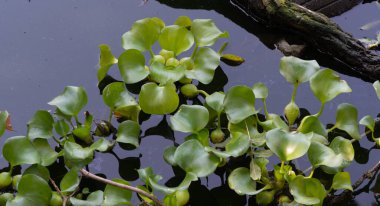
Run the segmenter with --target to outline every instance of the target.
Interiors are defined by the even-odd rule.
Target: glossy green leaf
[[[308,150],[311,143],[312,134],[306,134],[293,132],[291,133],[283,131],[280,129],[274,129],[267,132],[266,143],[270,150],[274,152],[282,161],[287,161],[295,159],[300,157],[304,155]]]
[[[319,101],[323,104],[333,99],[337,96],[342,93],[347,93],[352,91],[348,84],[347,85],[346,81],[340,79],[340,77],[335,74],[333,70],[329,69],[322,69],[324,70],[320,70],[313,75],[310,79],[310,87],[312,91]]]
[[[333,182],[331,188],[337,190],[341,189],[345,189],[348,190],[353,191],[353,187],[352,189],[350,174],[347,172],[339,172],[334,175]]]
[[[250,177],[254,180],[259,180],[263,178],[261,177],[268,177],[268,172],[266,166],[269,162],[270,161],[266,158],[256,157],[252,159],[250,163]]]
[[[191,32],[193,33],[195,40],[196,44],[198,47],[211,46],[220,38],[226,38],[229,36],[228,32],[222,32],[219,30],[211,19],[194,19],[191,28]]]
[[[110,45],[102,44],[98,46],[100,50],[99,68],[97,73],[97,77],[99,82],[105,77],[110,67],[118,62],[118,61],[113,55],[109,46]]]
[[[38,176],[43,179],[47,182],[48,182],[50,177],[50,173],[48,169],[45,167],[38,164],[34,164],[27,168],[26,168],[22,175],[25,175],[30,174]]]
[[[16,136],[9,138],[5,141],[2,149],[3,155],[4,158],[13,166],[15,166],[25,164],[36,164],[40,163],[40,156],[37,150],[36,149],[27,137],[23,136]]]
[[[223,108],[223,103],[225,96],[225,94],[221,92],[214,92],[214,93],[206,97],[206,101],[207,105],[218,113],[221,113],[223,111],[224,107]]]
[[[282,57],[280,63],[280,72],[282,76],[284,76],[287,81],[293,84],[297,84],[309,81],[310,77],[316,72],[317,72],[320,67],[316,60],[304,60],[296,57],[290,56],[286,56],[288,57]]]
[[[7,120],[9,116],[9,113],[6,111],[0,111],[0,135],[1,137],[4,133],[6,129],[7,125]]]
[[[54,121],[52,117],[48,111],[40,110],[38,110],[27,124],[27,134],[28,138],[32,140],[38,138],[48,139],[52,137],[53,135],[52,131],[53,129],[53,125]]]
[[[256,180],[254,181],[260,180],[261,176],[262,172],[261,174],[261,167],[256,163],[258,162],[254,161],[256,159],[251,159],[250,166],[250,178],[251,176],[252,180]]]
[[[180,191],[188,189],[192,181],[194,181],[198,180],[197,176],[191,173],[186,173],[186,175],[182,181],[178,186],[174,187],[168,187],[161,185],[158,184],[157,181],[150,179],[150,183],[155,191],[159,191],[165,193],[165,194],[169,194],[173,193],[177,191]]]
[[[378,80],[374,82],[373,85],[374,88],[377,95],[378,99],[380,99],[380,81]]]
[[[145,58],[143,54],[138,50],[134,49],[130,49],[125,51],[119,56],[118,63],[119,70],[122,78],[125,83],[130,84],[136,83],[146,78],[149,74],[149,70],[146,70],[145,65]]]
[[[253,91],[256,98],[262,99],[266,99],[268,96],[268,92],[269,94],[267,86],[261,82],[257,82],[259,83],[254,84],[252,88]]]
[[[177,112],[172,116],[170,118],[170,124],[172,129],[176,131],[186,132],[190,132],[194,133],[199,131],[204,128],[207,124],[209,120],[209,114],[208,110],[204,107],[199,105],[181,105]]]
[[[105,189],[104,192],[104,200],[102,205],[106,206],[123,205],[128,205],[132,204],[130,202],[132,196],[132,192],[128,190],[127,190],[117,187],[107,184]],[[127,181],[120,179],[112,179],[113,182],[115,182],[126,185],[130,185],[129,184]]]
[[[237,157],[242,155],[246,153],[250,146],[250,140],[249,136],[243,133],[232,133],[231,136],[230,140],[228,142],[225,147],[227,153],[234,157]]]
[[[228,128],[231,134],[232,133],[239,132],[248,135],[252,139],[258,138],[259,133],[257,129],[258,129],[258,124],[256,118],[253,116],[251,116],[236,124],[230,123],[229,122]],[[251,140],[254,141],[256,140]]]
[[[284,130],[288,130],[289,128],[287,124],[280,118],[282,117],[276,114],[270,113],[269,116],[266,121],[262,122],[259,122],[260,126],[262,126],[265,131],[268,131],[276,128],[280,128]]]
[[[54,128],[57,133],[58,134],[62,136],[66,136],[70,131],[70,127],[68,123],[63,119],[59,120],[58,119],[55,123],[54,121]]]
[[[178,147],[172,146],[167,147],[164,151],[163,156],[163,157],[165,161],[166,162],[171,165],[173,166],[177,166],[176,161],[175,163],[174,155],[177,148]]]
[[[344,138],[339,136],[336,136],[332,141],[329,146],[336,154],[338,154],[342,155],[343,159],[343,160],[342,164],[338,167],[333,168],[331,167],[327,167],[323,166],[322,169],[326,172],[332,174],[334,174],[340,171],[346,167],[350,165],[353,160],[355,155],[355,151],[352,144],[350,140]]]
[[[179,146],[176,151],[174,155],[174,159],[178,166],[188,173],[192,173],[199,177],[204,177],[209,175],[214,172],[218,165],[220,161],[218,157],[213,154],[208,153],[198,140],[188,140]]]
[[[175,25],[182,26],[188,28],[190,28],[192,24],[192,20],[187,16],[179,16],[174,23]]]
[[[191,79],[195,79],[204,84],[208,84],[213,80],[215,71],[219,65],[220,63],[220,55],[210,48],[203,47],[198,49],[194,57],[194,65],[193,69],[189,70],[186,70],[186,77]]]
[[[154,174],[153,169],[150,167],[145,167],[147,168],[138,169],[137,171],[139,175],[139,177],[146,185],[150,186],[150,181],[152,181],[156,182],[163,178],[162,177],[158,175]]]
[[[147,18],[136,21],[132,26],[131,30],[123,34],[122,39],[122,45],[125,50],[132,49],[136,49],[142,52],[151,49],[152,45],[158,40],[161,30],[164,26],[162,20],[161,20],[157,18]]]
[[[166,66],[165,65],[161,63],[156,61],[151,64],[150,69],[151,74],[150,75],[151,79],[156,82],[162,84],[173,83],[179,81],[183,76],[184,78],[186,67],[183,65],[179,65],[175,68]]]
[[[173,51],[175,55],[176,56],[187,50],[191,48],[194,43],[194,38],[191,32],[184,27],[176,25],[172,25],[164,28],[161,33],[158,40],[161,47],[161,48],[169,51]]]
[[[39,154],[40,158],[40,164],[43,166],[48,166],[54,163],[58,157],[59,154],[50,146],[48,141],[45,139],[36,139],[33,141],[33,145],[36,150]]]
[[[90,206],[101,205],[103,201],[103,191],[98,190],[98,191],[93,192],[88,196],[86,200],[83,200],[72,197],[70,199],[70,203],[74,206]]]
[[[338,154],[337,154],[330,148],[321,143],[317,142],[312,142],[308,151],[308,157],[310,162],[315,168],[319,166],[324,165],[330,167],[339,167],[342,163],[343,159],[342,155]]]
[[[140,93],[139,100],[140,107],[145,113],[150,114],[166,114],[174,112],[177,108],[179,104],[179,98],[174,85],[170,84],[163,86],[159,86],[154,83],[147,83],[142,86]]]
[[[240,195],[255,195],[261,192],[270,188],[270,186],[266,186],[258,190],[256,188],[256,182],[250,178],[250,170],[247,168],[243,167],[239,167],[239,168],[234,169],[231,173],[228,178],[228,184],[230,188]]]
[[[347,132],[351,137],[357,140],[361,140],[361,136],[359,131],[358,118],[358,114],[357,109],[352,105],[347,103],[343,103],[338,106],[336,114],[336,120],[335,127],[336,127]]]
[[[137,122],[129,120],[128,120],[119,124],[117,135],[116,134],[117,138],[116,141],[119,142],[134,145],[132,146],[138,147],[139,145],[140,130],[140,126]]]
[[[301,123],[296,131],[306,134],[310,132],[313,132],[322,136],[327,137],[327,131],[324,126],[316,116],[307,116],[302,119]]]
[[[90,163],[93,159],[93,149],[89,148],[84,148],[77,144],[73,142],[66,141],[65,145],[64,146],[64,154],[65,164],[69,166],[70,167],[81,168],[85,166]]]
[[[327,193],[324,187],[320,182],[320,181],[314,178],[307,178],[303,176],[299,175],[290,181],[289,184],[290,192],[293,196],[295,201],[301,204],[321,206],[323,203],[324,198],[326,197]]]
[[[60,188],[62,192],[67,193],[74,192],[79,185],[80,183],[80,179],[78,175],[78,170],[74,169],[71,170],[65,174],[63,178],[60,183]]]
[[[375,121],[370,115],[366,115],[366,116],[362,118],[359,122],[359,124],[363,125],[369,129],[370,131],[374,132],[375,126]]]
[[[230,88],[230,89],[226,94],[224,101],[224,105],[225,111],[230,122],[233,123],[238,123],[250,116],[258,112],[254,108],[255,102],[255,96],[251,88],[244,86],[235,86]]]
[[[114,146],[116,142],[114,141],[110,141],[105,138],[101,138],[99,139],[90,146],[91,149],[96,150],[100,152],[107,152],[111,150]]]
[[[206,128],[203,129],[195,133],[190,134],[189,136],[185,137],[185,141],[192,139],[195,139],[199,141],[202,145],[206,147],[207,146],[209,146],[210,134],[208,133],[210,133],[208,129]]]
[[[83,87],[68,86],[64,89],[63,93],[56,97],[51,101],[48,103],[49,105],[56,106],[60,111],[66,115],[72,116],[76,116],[87,103],[87,101],[88,101],[86,92]]]
[[[27,174],[22,176],[20,180],[18,185],[18,189],[16,197],[12,200],[7,202],[7,206],[35,206],[48,205],[52,194],[52,190],[51,190],[49,185],[45,180],[38,176],[31,174]]]
[[[82,141],[87,144],[91,144],[93,141],[91,130],[91,127],[86,125],[80,125],[79,127],[75,128],[72,132],[73,135]]]

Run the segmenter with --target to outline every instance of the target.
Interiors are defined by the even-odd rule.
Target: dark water
[[[98,119],[107,119],[108,109],[104,107],[97,88],[96,69],[99,55],[97,45],[104,43],[109,44],[117,57],[122,51],[120,40],[121,35],[129,29],[133,22],[139,19],[156,16],[161,18],[169,25],[180,15],[186,15],[192,18],[212,18],[221,30],[226,30],[230,32],[229,45],[226,51],[240,55],[246,59],[246,63],[236,69],[221,65],[228,78],[225,88],[238,84],[252,85],[260,80],[270,88],[268,107],[271,113],[282,113],[283,108],[289,101],[292,89],[278,72],[278,64],[282,54],[271,45],[259,40],[271,35],[247,21],[236,25],[237,17],[232,20],[212,10],[175,9],[153,0],[149,0],[144,6],[140,0],[95,0],[91,1],[69,0],[62,1],[56,0],[0,0],[0,110],[8,110],[11,115],[16,132],[6,133],[0,141],[0,146],[7,137],[26,134],[26,123],[38,109],[52,109],[46,103],[63,91],[64,87],[68,85],[82,86],[88,91],[89,103],[86,108]],[[155,172],[169,179],[173,176],[172,170],[161,157],[164,148],[173,142],[157,135],[149,135],[142,140],[140,150],[128,151],[116,148],[120,161],[111,154],[100,155],[90,166],[91,171],[104,174],[111,178],[123,177],[127,179],[134,179],[133,167],[153,167]],[[359,119],[365,115],[376,116],[380,111],[380,102],[377,98],[371,84],[354,77],[341,75],[352,87],[353,93],[342,95],[326,105],[322,120],[326,123],[335,121],[336,106],[343,102],[351,103],[359,109]],[[380,9],[372,3],[358,6],[352,10],[334,19],[344,29],[358,38],[366,37],[374,37],[378,28],[363,32],[359,29],[363,24],[380,19]],[[305,107],[312,113],[318,112],[319,103],[309,90],[308,85],[302,85],[296,100],[300,107]],[[371,150],[367,164],[354,163],[348,169],[354,181],[379,160],[380,150]],[[201,183],[211,188],[216,187],[210,194],[218,194],[224,190],[218,176],[211,176],[208,181],[202,178]],[[376,205],[373,195],[364,193],[355,199],[359,205]],[[148,128],[158,124],[163,117],[152,117],[143,127]],[[244,205],[245,200],[237,198],[232,205]],[[206,189],[200,185],[195,185],[193,190],[205,190],[204,194],[209,194]],[[361,143],[364,148],[371,148],[365,137]],[[0,168],[5,167],[6,163],[0,155]],[[123,165],[120,173],[115,165]],[[211,9],[213,5],[205,5],[204,8]]]

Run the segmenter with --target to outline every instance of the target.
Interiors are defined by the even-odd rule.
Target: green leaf
[[[45,167],[38,164],[34,164],[24,170],[23,175],[25,175],[30,174],[38,176],[43,179],[47,182],[48,182],[50,177],[50,173],[48,169]]]
[[[299,58],[291,56],[287,56],[289,57],[282,57],[280,63],[280,72],[282,76],[284,76],[287,81],[293,84],[297,84],[309,81],[310,77],[316,72],[317,72],[320,67],[316,60],[303,60]]]
[[[206,147],[207,146],[209,146],[210,137],[209,130],[206,128],[205,128],[195,133],[190,134],[189,136],[185,137],[185,141],[192,139],[195,139],[199,141],[202,145]]]
[[[71,170],[65,174],[63,178],[60,183],[60,187],[61,191],[65,193],[69,193],[74,192],[79,185],[80,183],[80,179],[78,175],[78,170],[74,169]]]
[[[175,163],[174,155],[177,148],[178,147],[172,146],[167,147],[164,151],[163,156],[163,157],[165,161],[166,162],[171,165],[173,166],[177,166],[176,161]]]
[[[250,140],[249,136],[243,133],[232,133],[231,136],[230,140],[227,143],[225,147],[227,153],[234,157],[237,157],[242,155],[246,153],[250,146]]]
[[[129,120],[128,120],[119,124],[116,141],[119,142],[133,145],[133,146],[137,147],[139,146],[140,126],[137,122]]]
[[[6,111],[0,111],[0,135],[1,137],[4,133],[7,127],[7,120],[9,116],[9,113]]]
[[[161,84],[173,83],[179,81],[183,76],[184,78],[186,68],[185,65],[179,65],[175,68],[166,66],[165,65],[161,63],[156,61],[151,64],[150,68],[150,72],[151,72],[150,76],[152,79],[154,81]]]
[[[47,104],[54,106],[56,106],[60,111],[66,115],[72,116],[76,116],[87,103],[87,96],[86,92],[83,87],[68,86],[64,89],[63,93],[56,97],[51,101]]]
[[[101,205],[103,201],[103,191],[97,190],[99,191],[92,192],[87,198],[87,200],[83,200],[72,197],[70,199],[70,203],[74,206],[90,206]]]
[[[250,176],[250,170],[247,168],[243,167],[239,167],[239,168],[234,169],[231,173],[228,178],[228,184],[230,188],[240,195],[255,195],[261,192],[270,188],[270,186],[266,186],[258,190],[256,188],[256,183]]]
[[[347,103],[343,103],[338,106],[337,110],[335,127],[336,127],[347,132],[351,137],[357,140],[361,140],[361,136],[359,132],[359,127],[357,119],[358,119],[358,114],[357,109],[352,105]]]
[[[40,158],[40,164],[43,166],[48,166],[54,163],[58,157],[59,155],[49,144],[49,142],[45,139],[35,139],[33,142],[34,147],[39,154]]]
[[[300,125],[297,130],[299,132],[306,134],[310,132],[313,132],[322,136],[327,137],[327,133],[328,134],[324,126],[316,116],[314,116],[310,115],[312,116],[307,116],[303,118]]]
[[[73,142],[66,141],[66,142],[64,146],[64,154],[65,164],[71,167],[77,168],[81,168],[85,166],[90,163],[93,159],[93,149],[86,147],[88,148],[83,148],[79,145]]]
[[[224,101],[224,105],[225,111],[230,122],[235,124],[240,122],[250,116],[257,113],[254,106],[255,104],[255,96],[251,88],[244,86],[235,86],[230,88],[230,89],[226,94]]]
[[[194,181],[198,180],[197,176],[191,173],[186,173],[186,175],[185,177],[180,184],[176,187],[168,187],[161,185],[158,184],[157,181],[153,180],[154,179],[149,179],[153,189],[155,190],[153,191],[158,191],[162,192],[166,194],[170,194],[176,192],[176,191],[180,191],[188,189],[192,181]]]
[[[311,139],[312,135],[310,134],[297,133],[295,132],[290,133],[283,131],[280,129],[274,129],[267,132],[266,143],[270,150],[274,152],[282,161],[287,161],[295,159],[300,157],[304,155],[308,150],[311,143]]]
[[[194,133],[199,131],[204,128],[207,124],[209,120],[209,114],[208,110],[204,107],[199,105],[181,105],[177,112],[172,116],[170,118],[170,124],[172,129],[176,131],[186,132],[190,132]]]
[[[177,108],[179,104],[179,98],[174,85],[170,84],[163,86],[159,86],[154,83],[147,83],[142,86],[139,97],[139,103],[143,111],[148,114],[166,114],[174,112]]]
[[[191,32],[193,33],[195,40],[196,44],[198,47],[211,46],[220,38],[226,38],[229,36],[228,32],[222,32],[219,30],[211,19],[194,19],[191,28]]]
[[[310,87],[312,91],[319,101],[323,104],[333,99],[337,96],[342,93],[347,93],[352,91],[348,84],[347,85],[346,81],[340,79],[340,77],[335,74],[333,70],[329,69],[322,69],[324,70],[320,70],[313,75],[310,79]]]
[[[218,165],[220,161],[218,157],[213,154],[208,153],[198,140],[189,140],[180,145],[177,149],[174,155],[174,159],[178,166],[188,173],[192,173],[199,177],[204,177],[209,175],[214,172]]]
[[[308,151],[308,157],[310,162],[313,166],[315,168],[319,166],[324,165],[330,167],[339,167],[342,163],[343,159],[342,155],[338,154],[337,154],[330,148],[321,143],[317,142],[312,142]]]
[[[179,16],[174,23],[175,25],[182,26],[187,28],[191,27],[192,23],[192,20],[187,16]]]
[[[310,205],[316,205],[321,206],[323,203],[324,198],[326,197],[327,193],[324,187],[320,182],[320,181],[314,178],[307,178],[300,175],[290,181],[289,184],[290,192],[293,196],[295,201],[301,204]]]
[[[343,159],[343,160],[342,164],[338,167],[333,168],[331,167],[327,167],[323,166],[322,169],[326,172],[330,174],[334,174],[340,171],[346,167],[350,165],[353,160],[355,155],[355,151],[352,144],[350,140],[344,138],[339,136],[336,136],[332,141],[329,146],[336,154],[338,154],[342,155]]]
[[[161,48],[169,51],[173,51],[175,55],[176,56],[187,50],[191,48],[194,43],[194,38],[191,32],[184,27],[176,25],[172,25],[164,28],[161,33],[158,40],[161,47]]]
[[[164,26],[162,20],[161,20],[157,18],[147,18],[136,21],[132,26],[131,30],[123,34],[122,39],[122,45],[125,50],[132,49],[136,49],[142,52],[151,49],[152,45],[158,40],[161,30]]]
[[[70,127],[68,123],[63,119],[62,119],[60,120],[59,120],[55,122],[54,123],[54,128],[57,133],[58,134],[62,136],[66,136],[70,131]]]
[[[102,44],[98,46],[100,50],[99,68],[97,74],[98,82],[100,82],[106,75],[109,69],[112,65],[117,63],[118,61],[113,55],[109,46],[110,45]]]
[[[32,140],[38,138],[48,139],[52,137],[53,133],[52,134],[54,120],[53,119],[49,112],[42,110],[38,110],[27,124],[27,135],[30,140]]]
[[[52,193],[50,187],[46,181],[40,177],[32,174],[27,174],[22,176],[18,184],[18,189],[16,197],[12,200],[7,202],[6,206],[34,206],[49,205],[49,203]]]
[[[99,139],[90,146],[91,149],[96,150],[100,152],[107,152],[111,150],[114,146],[116,142],[114,140],[110,141],[105,138],[101,138]]]
[[[250,166],[250,176],[252,179],[253,180],[260,180],[262,174],[261,167],[256,163],[258,162],[254,161],[256,159],[251,159]]]
[[[214,93],[206,97],[206,103],[207,105],[218,113],[221,113],[223,111],[224,107],[223,108],[223,103],[225,96],[225,94],[221,92],[214,92]]]
[[[80,125],[80,126],[76,128],[72,131],[73,135],[82,141],[87,144],[91,144],[93,141],[92,135],[91,132],[91,127],[89,126],[84,125]]]
[[[260,82],[259,82],[255,84],[254,84],[252,88],[253,92],[254,92],[255,98],[264,99],[266,99],[268,96],[268,89],[265,84],[264,84]]]
[[[146,70],[145,65],[145,58],[143,54],[138,50],[134,49],[130,49],[125,51],[119,56],[118,63],[119,70],[122,78],[125,83],[130,84],[136,83],[146,78],[149,74],[149,70]]]
[[[375,126],[375,121],[370,115],[366,115],[366,116],[362,118],[359,122],[359,124],[363,125],[368,128],[371,132],[374,132]]]
[[[23,136],[16,136],[9,138],[5,141],[2,149],[3,151],[3,157],[13,166],[15,166],[25,164],[39,164],[40,162],[40,157],[38,152],[36,149],[27,137]]]
[[[337,190],[342,189],[344,189],[348,190],[353,191],[353,189],[351,183],[350,174],[347,172],[339,172],[334,175],[333,182],[331,188]]]
[[[150,186],[150,181],[154,181],[156,182],[163,178],[162,177],[158,175],[154,174],[153,169],[150,167],[145,167],[147,168],[138,169],[137,171],[139,175],[139,177],[146,185]]]
[[[268,131],[276,128],[280,128],[284,130],[288,130],[289,128],[287,124],[282,120],[280,116],[276,114],[270,113],[266,121],[263,122],[259,122],[260,126],[262,126],[265,131]]]
[[[374,88],[377,95],[378,99],[380,99],[380,81],[378,80],[374,82],[373,85]]]
[[[194,65],[193,69],[189,70],[186,70],[186,77],[191,79],[195,79],[204,84],[208,84],[213,80],[215,71],[216,70],[220,63],[220,55],[210,48],[203,47],[198,49],[194,57]]]
[[[104,200],[102,205],[106,206],[123,205],[128,205],[132,204],[130,202],[132,196],[132,192],[128,190],[123,189],[118,187],[107,184],[105,189],[104,192]],[[126,185],[130,185],[129,184],[127,181],[120,179],[112,179],[113,182],[115,182]]]

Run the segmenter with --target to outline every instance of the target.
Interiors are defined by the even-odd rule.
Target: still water
[[[239,67],[233,68],[222,64],[222,69],[229,79],[224,88],[239,84],[252,85],[260,80],[269,87],[268,109],[273,113],[282,113],[284,106],[289,102],[292,89],[285,81],[278,71],[279,60],[283,55],[274,46],[261,41],[264,37],[271,36],[270,32],[252,23],[248,22],[249,18],[243,18],[239,25],[235,23],[240,19],[224,15],[212,10],[213,5],[201,6],[209,10],[173,8],[154,0],[149,0],[144,4],[139,0],[92,0],[91,2],[82,0],[68,0],[64,1],[54,0],[0,0],[0,106],[0,110],[8,110],[11,115],[15,132],[7,132],[0,141],[0,146],[7,137],[26,134],[26,123],[38,109],[52,109],[46,103],[63,91],[64,87],[68,85],[83,86],[87,91],[89,102],[86,109],[95,115],[95,119],[107,119],[108,109],[104,107],[97,86],[96,72],[99,53],[97,46],[102,43],[109,44],[117,57],[122,52],[120,36],[128,30],[137,19],[156,16],[171,24],[179,15],[186,15],[192,18],[212,18],[221,30],[227,30],[230,34],[229,43],[226,52],[243,56],[247,62]],[[99,155],[90,167],[92,172],[105,174],[109,178],[123,177],[131,180],[135,178],[134,167],[153,167],[154,171],[167,179],[173,177],[172,169],[161,159],[163,150],[174,142],[147,132],[138,150],[128,151],[118,148],[114,148],[118,158],[110,154]],[[327,104],[322,119],[325,123],[334,122],[336,107],[343,102],[351,103],[359,109],[359,118],[368,114],[374,117],[380,112],[380,102],[377,98],[371,84],[354,77],[343,75],[340,76],[352,87],[353,93],[341,95],[332,102]],[[379,28],[363,31],[358,28],[369,22],[380,19],[380,9],[373,3],[360,5],[340,16],[333,18],[345,30],[352,33],[356,38],[373,37]],[[224,194],[225,190],[218,176],[212,176],[208,180],[202,179],[200,184],[194,186],[192,191],[201,191],[209,197],[200,203],[192,199],[192,205],[251,205],[247,200],[237,197],[228,191],[234,202],[230,204],[228,200],[216,201],[215,194]],[[308,109],[312,114],[319,110],[319,103],[309,90],[308,84],[301,86],[297,99],[297,104]],[[371,150],[367,164],[354,163],[347,169],[351,174],[352,182],[379,160],[380,150]],[[357,206],[377,205],[372,194],[364,193],[356,198]],[[163,117],[153,117],[148,121],[143,123],[143,128],[155,127]],[[361,143],[364,148],[371,148],[365,137]],[[0,169],[8,165],[0,155]],[[120,174],[115,165],[120,165]],[[218,77],[222,82],[227,79]],[[183,142],[177,136],[177,142]]]

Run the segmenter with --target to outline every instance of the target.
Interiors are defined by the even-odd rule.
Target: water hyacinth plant
[[[227,92],[218,91],[210,94],[197,88],[196,82],[207,84],[211,82],[221,59],[235,65],[242,63],[242,58],[229,54],[223,54],[224,45],[217,53],[211,47],[218,39],[227,37],[228,33],[220,31],[210,19],[192,19],[183,16],[178,18],[173,25],[166,26],[159,18],[148,18],[137,21],[122,37],[122,45],[125,50],[118,58],[114,57],[109,46],[100,44],[100,57],[98,79],[104,103],[111,111],[107,120],[95,121],[92,113],[83,110],[88,101],[86,91],[81,87],[69,86],[58,96],[47,103],[55,108],[54,112],[39,109],[27,124],[27,135],[7,138],[1,151],[11,167],[0,174],[0,206],[81,205],[131,205],[132,192],[137,194],[142,204],[151,205],[184,206],[191,202],[191,194],[188,189],[193,182],[211,175],[220,169],[227,178],[228,187],[239,195],[255,196],[256,202],[261,205],[276,203],[283,205],[322,205],[328,196],[333,196],[336,190],[353,190],[349,173],[343,170],[354,160],[355,154],[353,143],[361,140],[359,124],[364,125],[375,143],[380,146],[380,138],[376,136],[376,120],[367,115],[359,121],[357,109],[352,104],[342,103],[337,107],[335,124],[329,128],[319,119],[326,103],[343,93],[351,92],[349,85],[330,69],[321,69],[317,62],[302,60],[295,57],[283,57],[280,62],[280,72],[288,83],[295,85],[289,103],[284,108],[284,114],[269,113],[266,103],[270,90],[262,83],[255,83],[252,87],[241,85],[232,86]],[[183,171],[182,182],[170,188],[159,181],[163,178],[155,173],[152,167],[141,168],[136,171],[143,185],[133,186],[124,179],[107,179],[91,173],[87,166],[93,161],[97,153],[111,152],[116,144],[130,149],[140,147],[142,112],[154,115],[166,115],[171,132],[176,131],[186,134],[181,144],[167,147],[162,153],[166,163]],[[320,111],[309,115],[300,115],[300,109],[296,103],[297,89],[301,83],[309,83],[311,91],[321,103]],[[12,129],[8,113],[4,110],[0,115],[0,134]],[[83,187],[85,177],[106,184],[105,188],[96,190]],[[292,162],[300,158],[307,158],[310,164],[310,172],[302,172]],[[108,69],[117,64],[121,80],[109,81]],[[138,99],[127,89],[129,85],[139,83]],[[51,173],[56,166],[60,166],[63,174],[61,178]],[[190,99],[201,96],[200,101],[179,101],[180,95]],[[263,115],[255,104],[260,98],[263,103]],[[380,82],[374,82],[374,88],[380,98]],[[156,54],[152,48],[156,42],[162,49]],[[280,161],[272,162],[268,159],[274,155]],[[190,56],[179,57],[192,48]],[[244,160],[242,164],[232,166],[238,159]],[[23,166],[23,173],[14,168]],[[158,194],[164,194],[163,200],[157,198]],[[146,61],[145,53],[151,57]],[[323,175],[315,176],[316,171]]]

